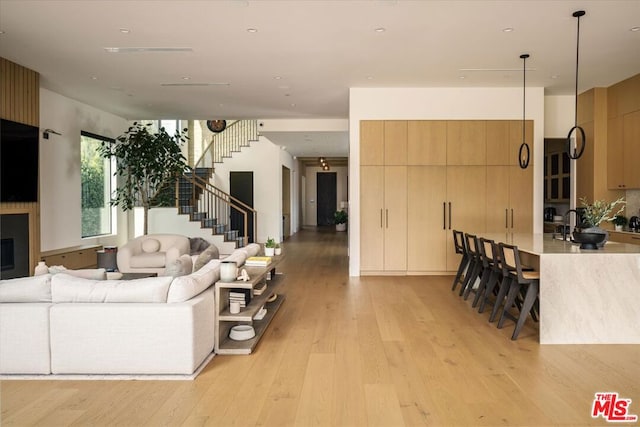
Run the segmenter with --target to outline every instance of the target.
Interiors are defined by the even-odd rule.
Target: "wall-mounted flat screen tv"
[[[3,119],[0,119],[0,202],[37,202],[38,194],[39,129],[36,127]]]

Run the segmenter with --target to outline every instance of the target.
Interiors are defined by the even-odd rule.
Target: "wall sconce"
[[[58,135],[61,136],[62,134],[52,129],[48,128],[43,130],[43,138],[45,139],[49,139],[49,135],[52,134]]]

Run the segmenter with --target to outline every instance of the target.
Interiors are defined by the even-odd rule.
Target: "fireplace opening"
[[[1,248],[0,255],[0,279],[6,279],[29,276],[30,271],[29,262],[29,214],[4,214],[0,215],[0,244]]]
[[[15,268],[14,243],[14,238],[2,238],[0,241],[0,271],[10,270]]]

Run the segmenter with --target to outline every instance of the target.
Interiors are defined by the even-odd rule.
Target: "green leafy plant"
[[[273,238],[268,237],[267,242],[266,240],[265,247],[268,248],[276,248],[277,243],[275,241]]]
[[[624,215],[620,215],[618,214],[613,217],[612,222],[615,224],[613,225],[623,226],[627,225],[628,221],[628,220]]]
[[[111,201],[111,205],[118,206],[125,211],[141,205],[144,209],[144,233],[148,234],[148,210],[153,206],[171,206],[174,202],[172,192],[163,191],[173,184],[178,176],[185,172],[188,168],[180,147],[188,138],[179,132],[174,136],[170,136],[163,127],[157,132],[151,133],[148,128],[151,124],[143,124],[135,121],[125,133],[117,138],[115,142],[103,142],[100,149],[102,156],[106,158],[116,157],[116,170],[114,174],[118,177],[118,185],[114,196]]]
[[[342,224],[347,223],[348,217],[347,211],[341,210],[340,211],[336,211],[334,214],[334,223],[337,224]]]
[[[589,204],[586,198],[581,198],[580,201],[584,210],[584,225],[587,227],[598,227],[601,222],[606,221],[611,221],[624,210],[624,206],[625,202],[623,196],[615,201],[610,203],[600,200],[596,200],[591,204]],[[614,215],[615,216],[609,216],[617,205],[622,205]]]

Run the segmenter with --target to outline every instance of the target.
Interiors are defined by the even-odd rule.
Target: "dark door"
[[[254,199],[253,172],[230,172],[230,195],[252,208],[254,207]],[[231,207],[231,229],[239,231],[239,236],[248,236],[248,243],[255,242],[253,219],[252,212],[247,212],[247,216],[248,232],[244,228],[244,217],[242,212]]]
[[[317,172],[317,225],[320,226],[332,225],[335,211],[336,211],[337,185],[337,174],[334,172]]]

